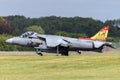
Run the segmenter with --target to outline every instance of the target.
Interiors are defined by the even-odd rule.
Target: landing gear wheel
[[[80,51],[78,53],[80,56],[82,52]]]
[[[36,53],[40,56],[43,56],[43,54],[41,53]]]
[[[42,54],[40,49],[38,48],[36,48],[36,51],[37,55],[42,56],[44,55]]]
[[[69,56],[68,51],[65,51],[61,53],[61,56]]]

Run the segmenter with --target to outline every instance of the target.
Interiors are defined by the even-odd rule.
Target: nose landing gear
[[[40,49],[36,48],[36,51],[37,55],[42,56],[43,56],[42,51],[41,53]]]

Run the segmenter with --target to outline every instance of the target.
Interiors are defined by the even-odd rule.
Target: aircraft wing
[[[69,42],[68,42],[63,39],[52,40],[50,39],[46,39],[47,46],[50,47],[55,47],[59,45],[59,46],[68,47],[69,46]]]
[[[59,46],[68,47],[69,43],[70,42],[64,39],[62,38],[64,37],[58,36],[60,37],[46,35],[44,36],[38,35],[38,38],[41,40],[45,41],[47,45],[47,47],[55,47],[59,45]]]

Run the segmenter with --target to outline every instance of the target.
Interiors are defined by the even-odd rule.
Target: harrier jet
[[[30,31],[26,32],[19,36],[11,38],[5,41],[8,42],[6,43],[18,45],[22,46],[31,47],[35,48],[37,54],[41,56],[43,56],[42,52],[53,53],[61,54],[63,56],[67,56],[69,55],[69,51],[76,51],[80,53],[82,53],[79,51],[88,51],[103,52],[104,46],[106,46],[114,48],[110,42],[106,42],[106,40],[108,32],[109,26],[105,26],[104,28],[99,31],[96,35],[90,38],[73,38],[61,36],[53,35],[42,35],[35,32]]]

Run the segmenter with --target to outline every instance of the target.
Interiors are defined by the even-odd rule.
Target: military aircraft
[[[110,42],[103,41],[103,38],[107,38],[106,37],[108,33],[109,26],[105,26],[104,28],[100,30],[101,31],[97,33],[96,36],[95,36],[91,38],[81,38],[83,39],[77,38],[73,38],[61,36],[53,35],[42,35],[35,32],[31,31],[26,32],[19,36],[11,38],[6,40],[7,43],[12,44],[19,45],[23,46],[32,47],[36,49],[36,53],[41,56],[43,56],[42,52],[52,53],[56,53],[59,54],[59,53],[63,56],[67,56],[70,54],[67,52],[72,51],[76,51],[80,53],[82,52],[80,51],[88,51],[103,52],[104,46],[108,46],[109,47],[114,48]],[[99,37],[104,36],[101,38]]]

